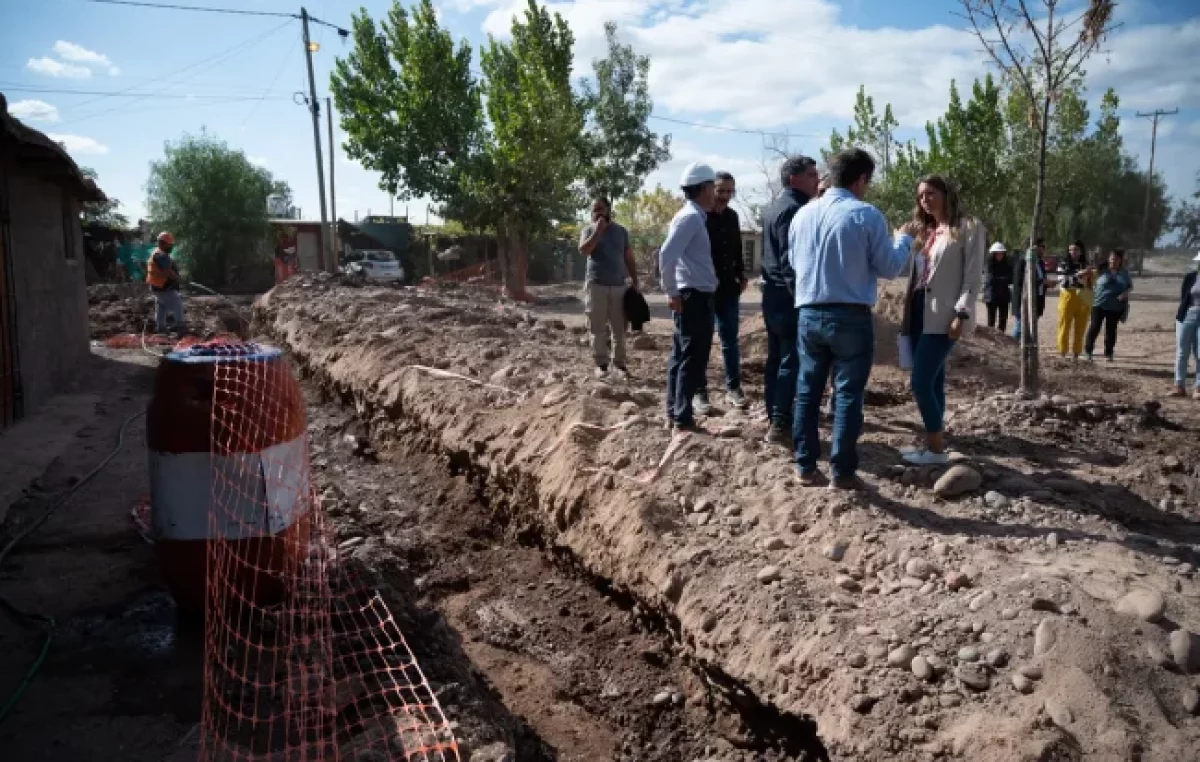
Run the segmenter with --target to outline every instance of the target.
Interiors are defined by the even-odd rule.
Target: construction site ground
[[[1055,298],[1042,319],[1044,400],[1016,399],[1017,351],[1012,340],[984,329],[957,348],[950,367],[949,434],[964,470],[947,475],[902,467],[898,451],[920,431],[903,372],[894,366],[898,299],[889,293],[879,306],[877,365],[870,385],[863,453],[866,490],[855,498],[798,486],[786,452],[762,444],[761,409],[721,411],[704,423],[715,435],[672,438],[662,427],[662,392],[670,330],[661,296],[650,296],[655,319],[631,347],[631,381],[594,380],[576,286],[543,287],[533,308],[505,303],[486,290],[376,288],[305,275],[263,297],[256,306],[256,334],[291,351],[308,393],[311,455],[323,506],[356,560],[376,570],[388,600],[471,760],[566,760],[1172,760],[1200,760],[1200,719],[1196,715],[1200,599],[1195,570],[1200,564],[1200,402],[1165,398],[1173,356],[1178,270],[1137,279],[1137,296],[1112,365],[1060,362],[1054,349]],[[143,428],[135,421],[120,455],[0,566],[0,594],[22,609],[55,616],[58,629],[48,658],[0,732],[5,760],[163,759],[193,732],[199,711],[199,644],[174,624],[148,545],[138,536],[128,512],[146,490]],[[57,413],[63,436],[43,436],[49,457],[5,521],[8,538],[107,453],[124,418],[145,405],[153,359],[144,350],[98,348],[89,401]],[[40,631],[0,619],[0,691],[16,685],[41,648]],[[758,404],[766,343],[753,290],[743,299],[743,385]],[[94,337],[141,330],[134,296],[93,300],[111,319]],[[196,319],[222,333],[227,305],[214,299]],[[709,387],[722,389],[719,353],[714,348]],[[22,474],[39,470],[28,455]]]

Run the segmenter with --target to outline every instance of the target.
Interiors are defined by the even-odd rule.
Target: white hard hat
[[[683,171],[680,182],[680,187],[688,187],[700,185],[709,182],[715,182],[716,175],[712,167],[706,164],[696,162],[688,165]]]
[[[1003,252],[1008,252],[1005,246],[1002,242],[996,241],[998,242],[993,243],[989,251],[990,253]]]

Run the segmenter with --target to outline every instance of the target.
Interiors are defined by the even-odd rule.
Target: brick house
[[[61,146],[42,133],[27,127],[8,113],[6,98],[0,93],[0,429],[30,413],[67,384],[90,355],[81,204],[104,199],[94,183],[82,176],[77,166]]]

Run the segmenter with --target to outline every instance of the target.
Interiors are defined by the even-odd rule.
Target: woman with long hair
[[[976,303],[980,290],[986,252],[986,231],[980,222],[964,214],[956,191],[942,176],[930,175],[919,181],[911,229],[915,229],[919,248],[913,259],[908,284],[905,312],[901,331],[911,342],[913,358],[911,388],[925,429],[925,446],[904,454],[906,461],[916,466],[948,463],[943,430],[945,407],[945,365],[957,339],[974,328]]]
[[[1068,350],[1077,361],[1080,357],[1092,307],[1094,274],[1088,264],[1085,245],[1078,239],[1069,246],[1067,257],[1058,264],[1058,319],[1057,344],[1060,357],[1067,358]]]
[[[1096,340],[1103,324],[1105,333],[1104,352],[1107,362],[1113,362],[1119,323],[1124,320],[1129,308],[1129,295],[1133,288],[1132,277],[1124,265],[1124,250],[1116,249],[1111,252],[1108,258],[1108,267],[1096,280],[1094,302],[1091,312],[1091,320],[1086,337],[1084,350],[1088,361],[1092,361]]]

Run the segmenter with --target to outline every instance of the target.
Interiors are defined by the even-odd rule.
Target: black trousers
[[[1097,307],[1092,307],[1090,322],[1085,339],[1085,353],[1089,356],[1093,354],[1096,341],[1103,324],[1105,333],[1104,346],[1104,354],[1108,359],[1113,357],[1122,311],[1110,311]]]
[[[694,421],[692,398],[704,385],[711,352],[715,319],[713,294],[683,288],[680,293],[683,309],[673,315],[674,332],[668,370],[666,404],[668,416],[678,425],[693,425]]]
[[[1010,305],[1006,302],[1000,303],[986,303],[987,319],[987,324],[989,328],[997,328],[997,322],[1000,332],[1006,331],[1009,314]]]

